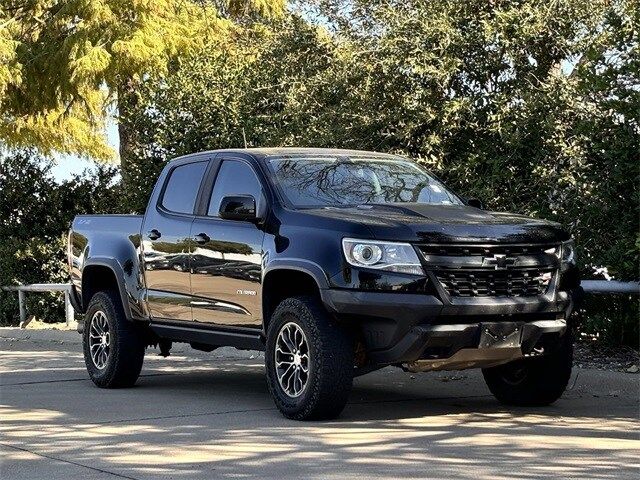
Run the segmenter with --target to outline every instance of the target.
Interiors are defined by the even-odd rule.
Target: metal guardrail
[[[1,287],[2,290],[9,291],[17,291],[18,295],[20,319],[20,325],[22,329],[29,323],[27,320],[27,313],[25,301],[25,292],[37,292],[60,291],[64,292],[65,310],[65,317],[67,326],[71,325],[74,321],[74,310],[71,304],[69,296],[71,291],[71,285],[59,283],[57,284],[52,283],[50,284],[35,284]]]
[[[71,289],[71,284],[60,284],[36,284],[0,287],[4,291],[18,291],[20,319],[20,326],[23,327],[27,325],[27,314],[25,302],[25,292],[36,292],[59,291],[64,292],[65,312],[66,322],[67,326],[74,322],[74,310],[70,302],[69,296]],[[640,295],[640,282],[624,282],[612,280],[583,280],[581,284],[585,292],[589,294],[623,294]]]
[[[583,280],[581,283],[583,289],[585,293],[596,294],[609,294],[616,293],[623,294],[640,295],[640,282],[626,282],[611,280]]]

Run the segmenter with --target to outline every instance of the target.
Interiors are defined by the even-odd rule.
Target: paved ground
[[[494,479],[547,478],[640,478],[639,375],[582,369],[577,370],[566,396],[550,408],[505,410],[492,399],[477,371],[411,375],[396,369],[387,369],[356,379],[351,400],[340,419],[329,422],[303,423],[289,421],[280,416],[269,397],[263,375],[262,356],[225,348],[207,355],[179,346],[168,360],[150,352],[137,388],[123,390],[99,390],[89,381],[82,360],[79,335],[69,332],[0,329],[0,446],[2,479],[96,479],[119,478],[144,479],[167,478],[324,478],[490,478]]]

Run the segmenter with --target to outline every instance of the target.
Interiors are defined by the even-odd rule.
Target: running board
[[[180,325],[159,323],[151,323],[150,327],[152,331],[162,338],[168,339],[176,342],[197,343],[214,346],[229,346],[244,350],[253,350],[264,351],[265,347],[259,332],[253,333],[235,332],[212,328],[200,328]]]

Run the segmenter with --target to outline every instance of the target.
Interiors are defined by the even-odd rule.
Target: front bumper
[[[321,298],[326,308],[340,319],[351,322],[359,327],[367,354],[368,364],[377,365],[422,362],[432,362],[430,369],[458,369],[493,365],[531,354],[534,349],[543,345],[548,349],[554,346],[567,329],[567,320],[573,309],[578,290],[571,292],[557,291],[552,296],[504,298],[457,298],[445,303],[432,295],[373,292],[327,289],[321,291]]]
[[[448,369],[455,370],[467,368],[493,366],[533,354],[535,346],[553,348],[558,339],[566,332],[567,321],[559,320],[541,320],[529,322],[484,322],[472,324],[432,325],[420,325],[412,328],[404,338],[390,349],[371,352],[369,361],[374,364],[407,363],[410,370],[433,370]]]

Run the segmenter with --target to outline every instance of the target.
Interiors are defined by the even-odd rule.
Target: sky
[[[84,170],[94,168],[95,162],[91,160],[84,159],[73,155],[59,155],[55,155],[56,164],[52,169],[52,173],[55,179],[59,182],[71,178],[73,174],[81,174]],[[107,142],[117,153],[119,145],[119,138],[117,129],[117,125],[114,119],[110,119],[107,124],[106,132]]]

